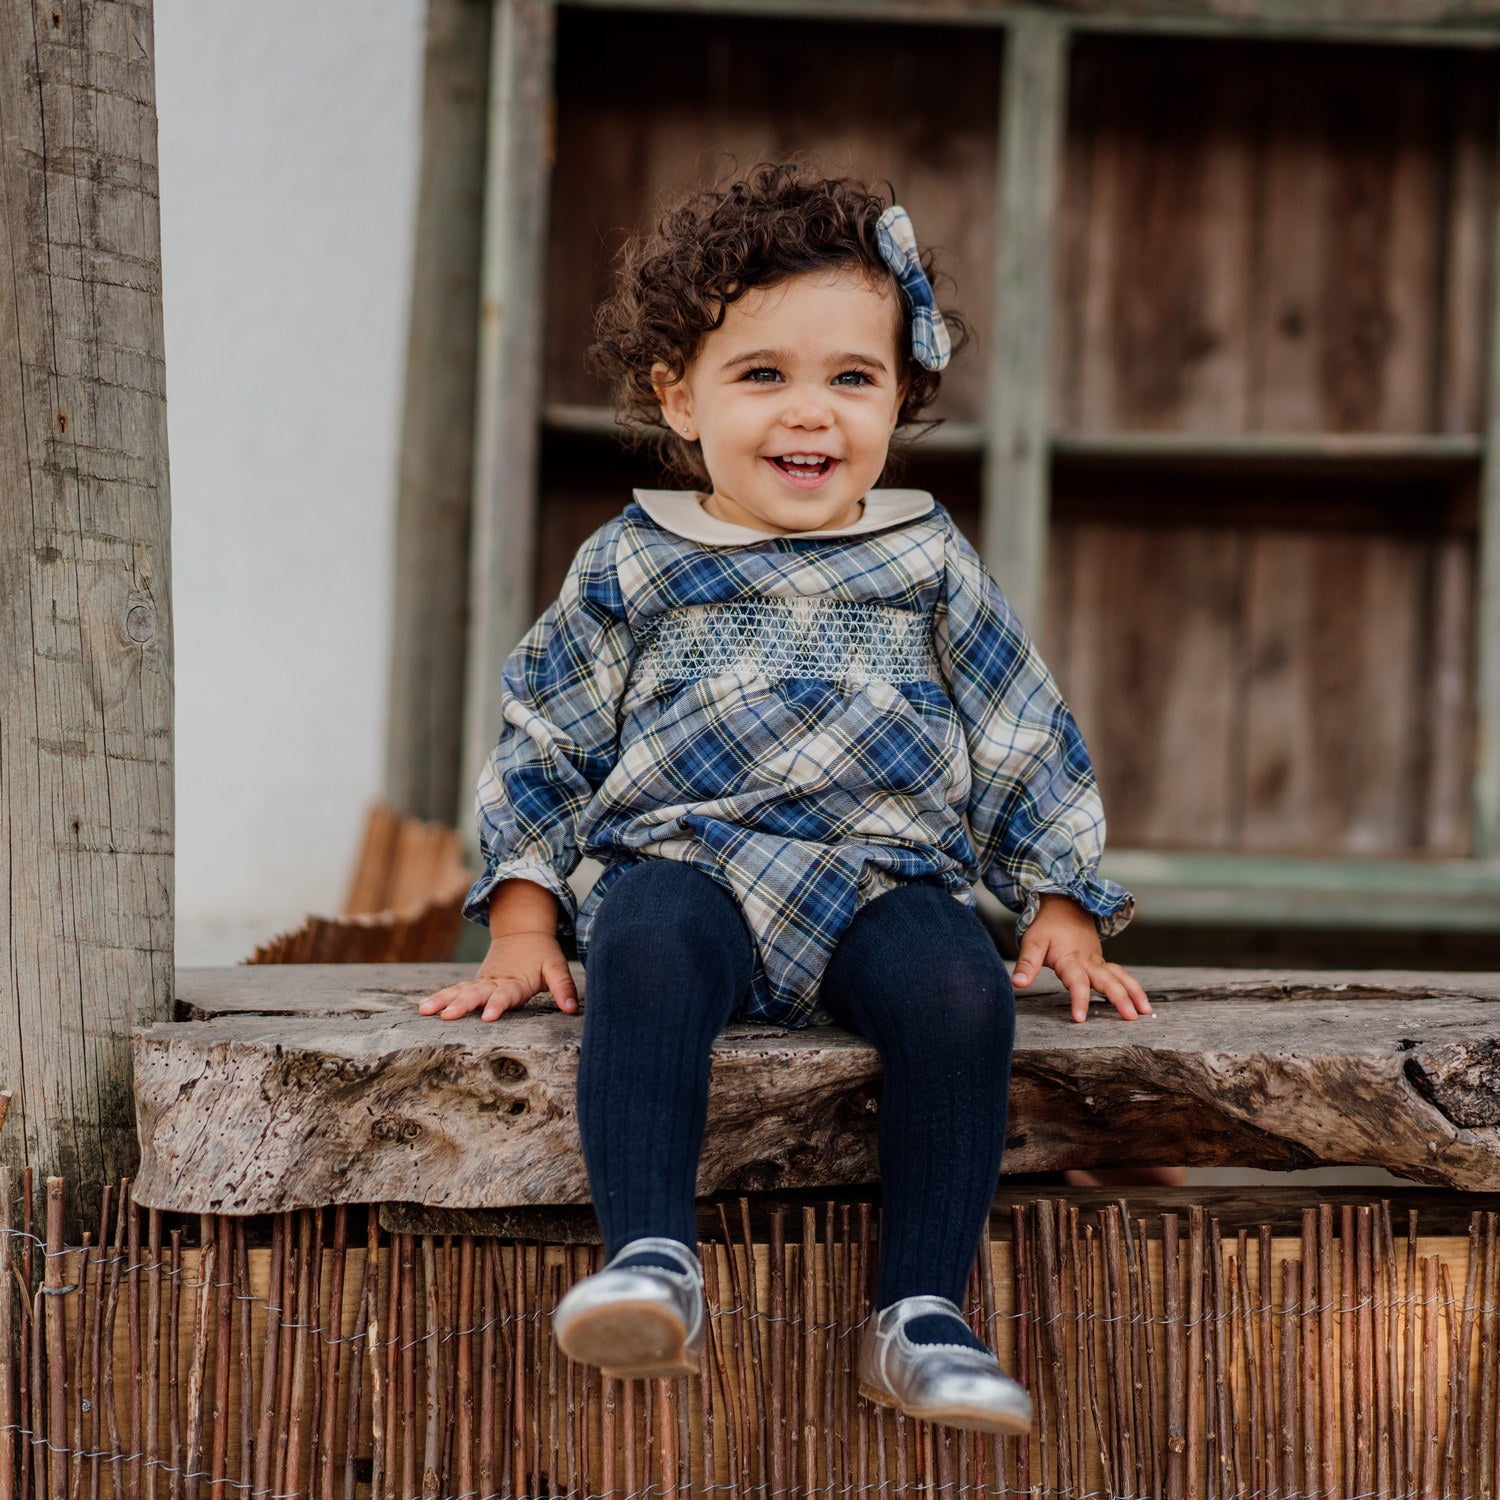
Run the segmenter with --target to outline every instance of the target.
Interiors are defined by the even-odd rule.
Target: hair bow
[[[943,370],[951,357],[951,339],[942,315],[936,304],[931,284],[921,264],[912,222],[905,209],[894,204],[883,212],[876,224],[876,237],[882,257],[894,274],[912,310],[912,343],[914,356],[923,367],[935,371]]]

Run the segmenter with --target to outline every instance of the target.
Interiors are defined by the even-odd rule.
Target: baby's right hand
[[[421,1000],[418,1011],[424,1015],[439,1014],[442,1019],[457,1019],[483,1006],[482,1019],[492,1021],[508,1010],[518,1008],[544,989],[550,992],[560,1010],[573,1015],[578,1009],[577,991],[566,959],[554,936],[541,933],[521,933],[495,938],[474,979],[449,986]]]

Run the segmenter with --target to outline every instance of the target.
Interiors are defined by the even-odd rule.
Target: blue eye
[[[779,371],[772,367],[757,367],[746,372],[743,379],[757,383],[768,383],[757,378],[763,376],[768,376],[774,379],[779,379]]]
[[[871,378],[867,373],[857,370],[848,370],[836,377],[836,382],[841,382],[851,375],[857,383],[865,385],[873,384]]]

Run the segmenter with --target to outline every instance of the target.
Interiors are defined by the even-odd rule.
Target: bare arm
[[[440,990],[420,1001],[419,1013],[454,1020],[482,1007],[482,1019],[492,1022],[506,1011],[523,1005],[535,994],[547,989],[561,1010],[570,1014],[578,1011],[577,992],[566,959],[556,938],[559,909],[557,900],[546,888],[525,879],[510,879],[495,887],[489,905],[491,945],[474,978]]]

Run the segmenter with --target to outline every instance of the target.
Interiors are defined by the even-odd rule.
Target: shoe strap
[[[648,1236],[635,1239],[625,1244],[609,1264],[613,1266],[628,1256],[645,1253],[662,1254],[678,1262],[683,1268],[683,1273],[687,1275],[696,1283],[701,1285],[703,1278],[702,1266],[696,1254],[680,1241],[664,1237]]]
[[[963,1313],[953,1301],[937,1295],[921,1294],[900,1299],[884,1308],[879,1310],[878,1317],[893,1324],[901,1324],[920,1316],[931,1314],[949,1314],[966,1323]]]

